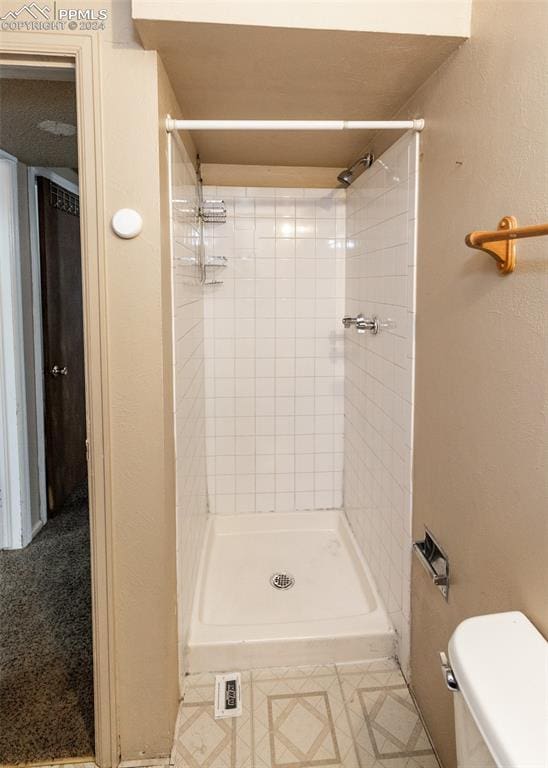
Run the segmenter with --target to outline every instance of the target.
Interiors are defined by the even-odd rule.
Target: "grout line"
[[[251,736],[250,741],[251,763],[251,768],[255,768],[255,723],[254,719],[255,715],[254,694],[254,677],[253,670],[250,670],[249,686],[250,688],[250,724]]]
[[[332,677],[336,674],[332,670],[331,672],[319,673],[314,673],[310,675],[285,676],[283,677],[268,677],[262,678],[262,677],[257,680],[258,683],[277,683],[287,681],[295,681],[302,680],[308,678],[315,678]]]
[[[344,707],[348,726],[355,754],[359,768],[362,768],[362,764],[360,756],[360,752],[358,748],[350,714],[342,683],[341,676],[337,664],[334,664],[340,692]]]

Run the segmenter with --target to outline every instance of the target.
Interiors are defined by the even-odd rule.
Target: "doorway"
[[[90,518],[88,498],[86,410],[81,242],[74,70],[41,71],[38,81],[28,69],[14,67],[12,71],[3,70],[0,83],[3,118],[0,133],[0,148],[9,153],[16,181],[12,189],[14,218],[13,292],[17,293],[15,323],[21,331],[14,343],[21,369],[14,372],[14,381],[22,404],[20,465],[26,466],[27,482],[16,511],[3,506],[2,515],[21,515],[21,537],[14,536],[0,552],[0,764],[39,763],[92,759],[95,753]]]
[[[43,373],[41,377],[44,396],[44,437],[48,516],[53,516],[61,511],[68,498],[87,483],[84,360],[82,309],[82,279],[80,241],[79,197],[76,186],[55,175],[51,178],[34,173],[38,208],[38,220],[40,268],[42,350]]]

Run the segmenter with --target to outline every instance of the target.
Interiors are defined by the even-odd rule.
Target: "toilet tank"
[[[454,709],[457,755],[457,768],[498,768],[481,734],[461,692],[454,692]]]
[[[458,687],[454,702],[458,768],[548,768],[548,643],[525,616],[518,611],[468,618],[458,626],[450,640],[448,651],[451,668]]]

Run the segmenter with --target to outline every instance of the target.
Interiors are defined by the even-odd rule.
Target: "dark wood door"
[[[42,307],[45,414],[45,442],[48,509],[50,513],[58,511],[73,491],[85,481],[87,472],[86,455],[86,431],[82,288],[80,238],[79,198],[45,177],[37,177],[38,191]]]

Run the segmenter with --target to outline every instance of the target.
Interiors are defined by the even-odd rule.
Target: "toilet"
[[[507,612],[470,618],[460,624],[451,637],[448,649],[449,663],[442,653],[442,666],[448,687],[454,692],[454,705],[458,768],[548,768],[548,643],[522,612]]]

